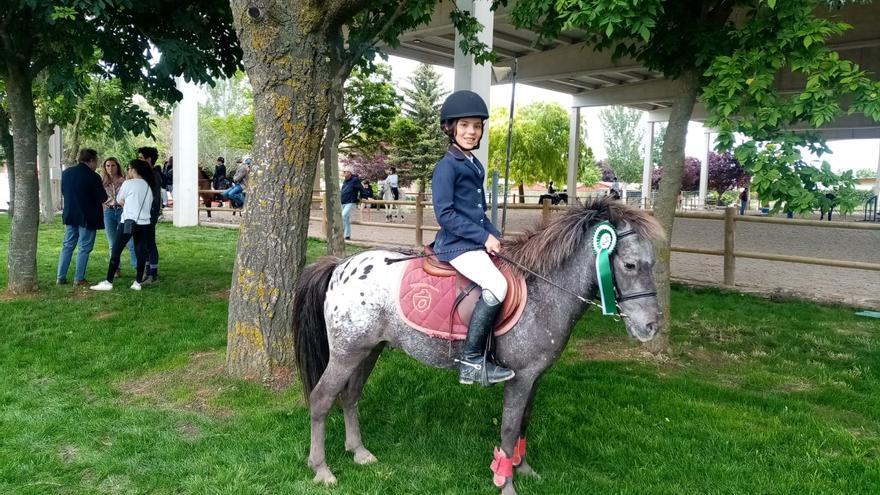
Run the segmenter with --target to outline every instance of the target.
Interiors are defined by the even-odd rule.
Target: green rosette
[[[614,227],[607,221],[597,225],[594,231],[592,240],[596,263],[596,270],[603,315],[617,315],[617,308],[611,262],[610,256],[616,246],[617,236]]]

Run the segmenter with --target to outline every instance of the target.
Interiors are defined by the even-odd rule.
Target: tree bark
[[[700,73],[695,69],[683,73],[677,80],[678,90],[673,102],[662,149],[663,176],[660,182],[658,194],[654,207],[654,214],[666,232],[666,242],[657,247],[657,260],[654,270],[654,275],[660,307],[662,312],[661,323],[657,336],[645,346],[654,353],[665,353],[669,351],[670,315],[670,248],[672,239],[674,218],[677,201],[681,188],[681,181],[685,156],[685,147],[688,125],[700,88]]]
[[[2,147],[7,161],[7,170],[8,184],[10,197],[7,211],[10,219],[14,213],[15,186],[14,175],[14,152],[13,139],[10,130],[10,117],[6,110],[0,106],[0,147]]]
[[[520,204],[524,204],[525,202],[524,184],[521,180],[518,185],[518,189],[519,201]]]
[[[8,278],[7,283],[8,290],[15,294],[37,291],[37,280],[36,257],[39,217],[39,199],[37,175],[37,149],[36,140],[37,134],[35,110],[32,89],[32,78],[27,67],[22,67],[18,63],[7,61],[6,85],[14,144],[14,160],[16,165],[14,171],[14,196],[17,206],[13,213],[7,261]]]
[[[244,52],[244,64],[253,87],[255,109],[254,170],[250,174],[247,206],[243,214],[230,296],[226,367],[230,375],[247,379],[288,379],[294,368],[292,328],[296,310],[293,306],[294,287],[305,261],[311,194],[325,126],[330,109],[330,93],[334,63],[326,38],[333,29],[324,6],[315,2],[251,2],[243,0],[231,0],[235,26]]]
[[[325,191],[323,203],[324,210],[324,231],[327,242],[327,252],[330,256],[344,256],[344,243],[341,210],[341,200],[339,183],[338,150],[340,135],[340,121],[343,115],[343,82],[337,79],[333,83],[330,94],[330,110],[324,139],[323,154],[323,162],[325,182]]]
[[[82,109],[77,105],[74,122],[71,127],[70,137],[68,141],[68,154],[64,158],[64,164],[76,164],[81,141],[81,135],[80,131],[82,114]]]
[[[54,205],[50,173],[49,141],[54,131],[54,126],[51,125],[47,114],[43,113],[39,118],[40,121],[38,126],[37,133],[38,156],[40,200],[40,219],[42,223],[51,223],[54,219]]]

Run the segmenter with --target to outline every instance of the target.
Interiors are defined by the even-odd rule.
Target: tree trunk
[[[39,219],[39,199],[37,175],[36,117],[32,91],[32,78],[28,72],[28,68],[9,62],[6,84],[13,136],[15,168],[14,173],[14,195],[17,205],[13,212],[7,263],[8,276],[7,285],[10,292],[17,294],[37,291],[37,281],[36,256]]]
[[[15,190],[14,171],[14,149],[12,136],[10,132],[10,118],[5,109],[0,106],[0,147],[2,147],[7,161],[7,171],[8,185],[10,198],[7,207],[8,216],[11,218],[14,213],[14,194]]]
[[[54,203],[52,195],[52,188],[50,174],[49,140],[54,132],[54,126],[50,125],[48,115],[44,114],[40,116],[40,120],[37,131],[38,156],[40,200],[40,219],[42,223],[51,223],[54,218]]]
[[[654,207],[654,214],[666,232],[666,242],[657,247],[657,262],[654,269],[654,276],[662,315],[658,335],[645,346],[654,353],[664,353],[669,351],[670,313],[670,248],[672,240],[674,217],[678,195],[681,189],[681,181],[685,156],[685,147],[688,125],[700,88],[700,73],[694,70],[684,72],[677,80],[679,90],[674,98],[663,144],[662,152],[663,175],[660,182],[658,194]]]
[[[81,140],[80,133],[82,110],[78,105],[77,107],[74,121],[71,127],[70,136],[68,142],[68,154],[64,158],[64,164],[76,164]]]
[[[521,182],[518,185],[519,204],[524,204],[525,202],[524,184],[525,183]]]
[[[293,306],[294,288],[305,261],[312,188],[324,130],[330,109],[330,90],[334,72],[327,37],[326,17],[316,3],[265,3],[265,10],[246,0],[232,0],[231,5],[236,29],[243,49],[245,66],[252,85],[255,108],[254,171],[250,174],[247,206],[243,214],[230,296],[228,324],[227,370],[230,375],[248,379],[288,379],[295,366],[292,331],[296,310]]]
[[[323,154],[323,163],[325,182],[325,191],[323,204],[324,210],[324,231],[327,242],[327,254],[340,257],[344,255],[344,244],[341,211],[341,200],[339,183],[338,150],[340,135],[340,120],[343,115],[343,81],[335,80],[330,95],[331,106],[324,139]]]

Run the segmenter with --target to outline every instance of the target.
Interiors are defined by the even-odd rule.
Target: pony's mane
[[[628,206],[619,201],[605,198],[590,201],[583,205],[572,205],[551,219],[547,224],[528,231],[504,243],[502,254],[519,264],[537,273],[546,274],[558,269],[582,244],[591,242],[589,236],[594,225],[607,220],[617,228],[625,221],[640,236],[653,242],[665,240],[665,235],[661,226],[647,211]],[[512,269],[517,270],[515,264]]]

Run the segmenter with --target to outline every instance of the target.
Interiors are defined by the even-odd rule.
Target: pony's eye
[[[625,263],[624,265],[626,270],[635,270],[636,266],[634,263]]]

